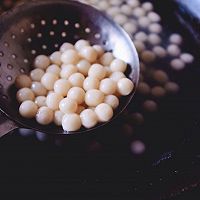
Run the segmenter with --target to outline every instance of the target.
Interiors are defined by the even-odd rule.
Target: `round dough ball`
[[[98,55],[97,51],[92,47],[90,46],[86,46],[82,48],[81,47],[80,53],[81,57],[87,60],[92,63],[96,61],[98,56]]]
[[[140,53],[146,49],[144,48],[146,48],[144,43],[143,42],[138,40],[134,40],[134,44],[136,49],[138,53]]]
[[[154,97],[160,98],[165,96],[166,92],[164,88],[160,86],[156,86],[152,88],[151,93]]]
[[[98,119],[96,113],[91,109],[87,109],[83,111],[82,111],[80,115],[81,120],[82,124],[85,128],[91,128],[95,126],[98,122]]]
[[[188,53],[182,53],[180,56],[180,58],[184,63],[189,64],[193,62],[194,60],[194,56]]]
[[[83,85],[83,87],[85,91],[87,91],[93,89],[98,89],[99,87],[100,82],[97,78],[93,77],[88,77],[84,80]]]
[[[37,68],[35,69],[30,72],[30,76],[33,82],[34,81],[39,81],[37,82],[41,81],[42,76],[45,74],[44,70]]]
[[[156,55],[157,56],[160,58],[163,58],[167,56],[167,52],[166,51],[163,47],[159,46],[155,46],[154,48],[153,46],[153,51]]]
[[[36,120],[39,124],[43,125],[47,125],[53,122],[54,114],[53,110],[48,107],[44,106],[42,107],[40,107],[36,115]]]
[[[160,36],[154,33],[152,33],[148,35],[148,40],[149,44],[153,45],[157,45],[161,43],[161,38],[159,37]]]
[[[103,79],[100,83],[100,88],[99,86],[100,92],[101,90],[104,94],[109,95],[114,94],[116,92],[117,86],[116,82],[109,78],[105,78],[107,79]]]
[[[35,117],[38,110],[38,109],[37,105],[32,101],[29,100],[25,101],[21,104],[19,108],[19,112],[22,117],[30,119]]]
[[[72,114],[65,114],[63,117],[62,122],[62,126],[65,132],[66,131],[76,131],[80,129],[82,124],[81,123],[81,119],[79,115],[74,113]]]
[[[128,4],[131,8],[135,8],[140,6],[140,2],[137,0],[127,0],[127,6]]]
[[[170,56],[175,56],[173,57],[179,56],[181,52],[180,48],[176,45],[174,44],[172,44],[167,47],[167,51]]]
[[[85,95],[85,102],[88,106],[93,107],[97,106],[98,105],[104,101],[104,96],[103,92],[99,91],[101,90],[92,89],[90,90],[88,90]]]
[[[180,34],[174,33],[170,35],[169,40],[170,42],[174,44],[181,45],[181,44],[183,40],[182,36]]]
[[[114,6],[118,6],[123,2],[121,0],[111,0],[109,1],[110,5]]]
[[[58,76],[52,73],[48,72],[46,73],[45,73],[41,79],[41,82],[46,89],[49,90],[53,90],[54,86],[54,84],[56,81],[57,79],[58,81]]]
[[[114,81],[117,82],[121,79],[126,77],[124,73],[120,72],[113,72],[110,76],[109,78]]]
[[[149,94],[151,90],[150,86],[146,83],[144,82],[140,82],[138,86],[138,89],[137,89],[140,94],[145,95],[149,95]]]
[[[61,71],[60,67],[58,65],[54,64],[50,65],[47,69],[46,72],[49,72],[55,74],[59,76]]]
[[[130,94],[133,90],[134,86],[133,82],[127,78],[124,78],[120,79],[117,83],[117,87],[118,91],[121,95],[126,96]]]
[[[71,49],[75,50],[74,49],[74,46],[70,43],[63,43],[61,47],[60,46],[60,51],[63,53],[68,50]]]
[[[124,3],[121,7],[121,12],[126,15],[131,15],[132,13],[132,9],[129,5],[125,4]]]
[[[125,72],[127,67],[127,64],[122,60],[118,59],[114,59],[111,63],[110,65],[111,71],[116,72],[116,71]]]
[[[145,28],[149,26],[150,22],[150,20],[145,16],[142,17],[138,19],[138,23],[141,28]]]
[[[71,87],[71,85],[69,81],[65,79],[60,79],[56,81],[54,85],[54,90],[56,93],[61,95],[65,97],[65,95],[66,97],[69,90]]]
[[[157,33],[157,34],[162,32],[162,26],[160,24],[156,23],[153,23],[149,25],[148,30],[152,33]]]
[[[50,60],[47,56],[43,55],[40,55],[36,57],[34,61],[34,66],[35,68],[39,68],[45,70],[46,70],[46,69],[50,64]]]
[[[150,2],[145,2],[142,4],[142,8],[146,11],[148,12],[153,10],[154,8],[152,3]]]
[[[90,77],[94,77],[100,80],[102,80],[106,75],[106,71],[104,67],[102,65],[98,64],[93,64],[90,68],[88,72],[88,74]]]
[[[107,14],[113,17],[120,13],[120,8],[116,6],[112,6],[114,7],[109,7],[106,12],[107,12]]]
[[[161,84],[165,84],[169,79],[169,78],[166,72],[162,70],[157,70],[155,71],[154,71],[153,75],[153,79],[159,83]]]
[[[47,91],[45,87],[39,82],[33,82],[31,86],[32,91],[33,91],[36,96],[45,96],[47,93]]]
[[[141,32],[137,32],[134,36],[134,39],[138,41],[144,42],[148,40],[147,39],[148,37],[146,33],[142,31],[139,31]]]
[[[89,75],[88,74],[89,68],[90,70],[91,64],[90,65],[89,61],[82,59],[84,60],[80,60],[77,65],[77,67],[78,71],[84,75],[85,76]]]
[[[79,105],[77,109],[76,113],[79,114],[84,110],[85,110],[85,107],[81,105]]]
[[[102,46],[98,45],[93,45],[92,47],[95,49],[98,55],[98,59],[99,58],[104,54],[104,50]]]
[[[114,17],[114,21],[120,25],[122,25],[126,23],[128,19],[126,15],[122,14],[118,14]]]
[[[116,109],[119,105],[119,100],[116,96],[112,95],[107,95],[106,97],[105,95],[104,103],[105,103],[111,106],[113,108],[111,109]]]
[[[149,50],[146,50],[141,53],[141,57],[142,61],[146,63],[150,63],[154,61],[156,58],[155,54],[153,54],[155,53]]]
[[[78,52],[76,50],[70,49],[68,50],[67,50],[63,53],[62,53],[61,57],[61,61],[65,64],[77,64],[80,58]]]
[[[60,51],[57,51],[55,52],[50,55],[50,59],[53,64],[60,65],[62,64],[61,59],[61,55],[62,55]]]
[[[84,102],[85,96],[85,92],[82,88],[78,87],[72,87],[68,92],[67,97],[71,99],[76,101],[78,104],[82,104]]]
[[[165,89],[167,93],[174,94],[176,94],[180,89],[179,85],[177,83],[173,82],[167,82],[165,85]]]
[[[114,58],[113,54],[111,52],[107,52],[105,53],[101,56],[99,62],[100,60],[100,63],[104,66],[110,66],[110,65]]]
[[[156,13],[152,11],[150,12],[149,12],[147,16],[150,20],[152,22],[159,22],[161,19],[161,17]]]
[[[20,88],[24,88],[24,87],[28,88],[31,87],[32,82],[30,77],[24,74],[20,74],[22,75],[18,75],[15,80],[15,86],[20,89]]]
[[[138,29],[137,25],[132,23],[132,22],[129,21],[123,25],[124,30],[129,34],[131,35],[135,33],[136,33],[136,32]]]
[[[65,98],[61,100],[59,104],[59,108],[61,112],[62,111],[64,113],[75,113],[77,111],[78,105],[73,99],[67,98]]]
[[[86,78],[82,75],[84,74],[79,73],[75,73],[71,75],[68,80],[69,80],[70,84],[73,86],[79,87],[83,87],[83,83],[85,79]]]
[[[46,97],[44,96],[39,96],[35,98],[35,102],[39,108],[40,107],[46,106]]]
[[[157,111],[158,107],[157,103],[155,101],[151,100],[146,100],[143,104],[143,109],[147,112],[153,112]]]
[[[109,7],[109,3],[105,0],[102,0],[98,2],[97,8],[100,10],[104,11]]]
[[[77,51],[80,51],[83,47],[87,46],[91,46],[90,45],[89,41],[81,39],[77,41],[74,46]]]
[[[62,121],[64,114],[63,112],[57,110],[57,111],[54,112],[54,121],[53,119],[54,123],[58,126],[61,126],[62,125]]]
[[[137,18],[139,18],[143,16],[145,16],[146,13],[144,9],[140,7],[135,7],[137,8],[133,9],[133,16]]]
[[[76,66],[72,64],[67,64],[69,65],[62,65],[62,68],[60,73],[60,77],[63,78],[67,79],[73,74],[77,72],[77,67]]]
[[[178,71],[184,69],[185,67],[185,63],[180,59],[173,59],[170,64],[173,69]]]
[[[19,90],[18,91],[16,95],[16,98],[19,103],[23,102],[24,101],[29,100],[33,101],[35,97],[35,96],[32,90],[28,88],[23,88]]]
[[[99,104],[95,109],[95,112],[97,115],[99,121],[102,122],[108,122],[113,116],[113,111],[111,107],[110,105],[109,107],[109,105],[105,103],[103,103]]]
[[[53,110],[58,110],[59,108],[59,104],[62,99],[63,99],[62,95],[61,95],[57,93],[52,93],[48,95],[46,99],[46,103],[47,107],[51,108]]]

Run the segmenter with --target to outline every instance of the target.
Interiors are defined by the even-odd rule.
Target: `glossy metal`
[[[136,50],[131,40],[124,30],[103,13],[87,5],[75,1],[57,0],[44,0],[39,2],[34,1],[21,5],[3,15],[0,20],[0,91],[0,108],[3,113],[20,127],[24,127],[48,133],[57,133],[64,134],[62,128],[59,128],[54,125],[42,126],[38,124],[35,120],[28,120],[21,117],[18,112],[19,105],[17,104],[15,99],[16,89],[13,84],[17,75],[21,73],[27,73],[31,70],[34,57],[37,55],[42,54],[48,55],[57,50],[62,43],[67,42],[73,43],[81,38],[89,40],[93,44],[98,44],[103,45],[106,51],[112,51],[115,56],[123,60],[129,64],[129,68],[127,71],[127,77],[128,75],[137,87],[139,76],[139,62]],[[131,100],[135,92],[135,90],[127,97],[122,98],[119,108],[116,110],[115,117],[124,110]],[[79,132],[91,131],[107,123],[101,124],[92,129],[81,129]],[[12,126],[6,126],[4,133],[8,132]]]

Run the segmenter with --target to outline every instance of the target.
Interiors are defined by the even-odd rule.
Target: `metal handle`
[[[18,128],[18,126],[12,121],[8,119],[6,119],[6,120],[0,123],[0,138],[6,134]]]

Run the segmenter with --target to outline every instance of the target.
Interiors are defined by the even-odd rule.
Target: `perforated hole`
[[[102,36],[98,33],[96,33],[95,36],[96,39],[98,39]]]
[[[0,52],[0,57],[3,57],[4,55],[4,54],[1,50]]]
[[[14,54],[11,55],[13,59],[16,59],[17,56]]]
[[[8,96],[4,95],[2,95],[2,99],[7,100],[8,98]]]
[[[69,21],[67,20],[65,20],[64,23],[65,26],[69,25]]]
[[[27,38],[27,40],[29,43],[33,41],[32,40],[31,38]]]
[[[20,70],[20,73],[25,73],[25,69],[24,68],[20,68],[19,72]]]
[[[56,48],[60,47],[59,46],[57,43],[53,46]]]
[[[67,36],[66,32],[62,32],[61,36],[62,34],[62,37],[66,37]]]
[[[57,25],[58,21],[55,19],[53,19],[52,23],[53,25]]]
[[[53,31],[51,31],[49,32],[50,36],[54,36],[55,34],[55,32]]]
[[[6,42],[4,42],[4,46],[7,47],[10,45]]]
[[[45,20],[41,20],[41,25],[44,25],[42,26],[46,25],[46,21]]]
[[[91,32],[90,28],[85,28],[85,32],[88,33],[90,33]]]
[[[13,68],[14,67],[10,64],[8,64],[7,67],[9,70],[12,70]]]
[[[75,23],[75,28],[80,28],[80,24],[79,23]]]
[[[76,40],[80,39],[80,36],[78,35],[74,35],[74,39]]]
[[[42,49],[45,49],[43,50],[47,49],[47,45],[43,44],[45,45],[42,45]]]
[[[24,63],[28,63],[29,62],[28,59],[25,58],[24,61]]]
[[[16,35],[14,34],[11,35],[12,39],[16,39]]]
[[[33,30],[35,28],[35,24],[31,23],[33,24],[30,25]]]
[[[107,43],[107,41],[105,39],[103,42],[103,45],[106,45]]]
[[[31,54],[34,55],[36,54],[36,50],[31,50]]]
[[[25,30],[23,29],[25,28],[21,28],[20,31],[22,33],[24,33]]]
[[[12,81],[12,76],[8,75],[7,78],[8,81]]]
[[[42,33],[38,33],[37,36],[39,38],[43,37],[42,36]]]

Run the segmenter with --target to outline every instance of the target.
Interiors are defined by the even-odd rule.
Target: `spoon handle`
[[[0,124],[0,138],[4,136],[6,134],[18,128],[18,126],[12,121],[8,119],[5,119],[5,121],[1,121]],[[2,119],[2,114],[1,117]]]

